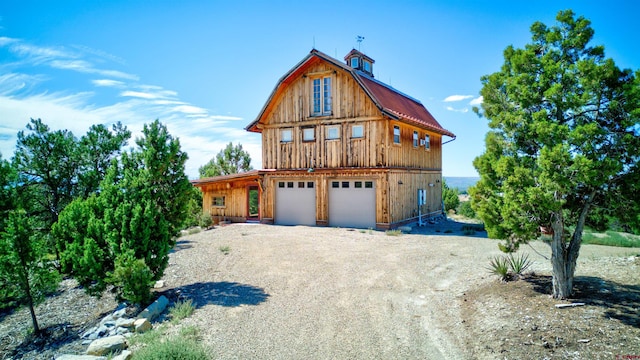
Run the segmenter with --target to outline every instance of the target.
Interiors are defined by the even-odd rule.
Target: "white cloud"
[[[187,114],[202,114],[206,115],[208,113],[206,109],[195,106],[189,105],[181,105],[173,108],[173,111],[180,112]]]
[[[103,70],[94,68],[92,64],[84,60],[52,60],[49,65],[54,68],[62,69],[71,70],[84,73],[97,74],[105,76],[113,77],[131,80],[137,80],[139,79],[136,75],[130,74],[115,70]]]
[[[480,97],[474,98],[470,103],[469,101],[469,105],[475,106],[477,105],[481,105],[483,102],[483,96],[478,96]]]
[[[115,80],[107,79],[98,79],[90,81],[96,86],[103,87],[122,87],[126,84],[124,82]]]
[[[463,113],[467,113],[469,110],[466,108],[454,108],[450,106],[447,106],[446,109],[450,111]]]
[[[159,97],[157,96],[159,95],[150,93],[135,91],[124,91],[120,93],[120,96],[125,97],[131,97],[147,99],[155,99]]]
[[[18,41],[17,39],[6,37],[0,37],[0,46],[4,46]]]
[[[471,95],[452,95],[447,97],[442,101],[445,102],[455,102],[460,101],[474,97]]]

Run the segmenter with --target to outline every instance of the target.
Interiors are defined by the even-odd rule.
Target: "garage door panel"
[[[329,181],[329,225],[343,227],[370,228],[375,228],[376,222],[376,203],[375,182],[368,180],[349,180],[338,179]]]
[[[276,181],[276,202],[275,223],[281,225],[316,225],[316,207],[315,182],[288,180]]]

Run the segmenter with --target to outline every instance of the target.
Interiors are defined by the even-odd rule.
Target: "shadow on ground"
[[[609,281],[598,277],[586,276],[576,276],[574,279],[574,295],[570,300],[573,302],[582,302],[589,305],[602,307],[606,309],[604,314],[609,318],[616,319],[627,325],[640,328],[640,314],[637,309],[640,308],[640,285],[621,284],[613,281]],[[532,284],[535,291],[544,294],[552,294],[552,276],[536,275],[525,278],[526,281]]]
[[[418,226],[417,224],[413,224],[411,234],[435,235],[440,236],[465,236],[483,238],[487,238],[487,233],[484,228],[484,224],[471,223],[459,221],[448,218],[447,219],[438,221],[433,223],[428,222],[422,226]]]
[[[68,343],[78,339],[78,330],[77,326],[67,323],[53,325],[42,329],[39,335],[30,334],[17,346],[11,352],[11,359],[20,359],[27,358],[25,354],[30,354],[34,351],[39,352],[45,349],[50,350],[56,350]]]
[[[174,301],[185,299],[191,299],[195,307],[198,308],[208,305],[217,305],[227,307],[234,307],[242,305],[257,305],[267,300],[270,295],[265,293],[264,289],[250,285],[233,282],[199,282],[168,290],[162,293],[168,298]]]
[[[192,241],[186,240],[180,240],[178,241],[177,241],[174,247],[170,251],[170,253],[174,253],[178,251],[188,249],[194,247],[191,245]]]

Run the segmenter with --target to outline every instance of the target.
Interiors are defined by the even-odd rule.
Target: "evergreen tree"
[[[252,170],[250,154],[246,151],[244,151],[241,144],[234,146],[232,142],[230,142],[225,149],[221,150],[217,155],[206,164],[199,168],[199,173],[201,178],[232,174],[244,172]]]
[[[565,298],[572,295],[574,274],[584,228],[592,218],[589,214],[610,214],[623,219],[638,221],[640,182],[640,82],[631,70],[620,70],[611,59],[605,58],[603,46],[588,46],[594,33],[589,21],[569,11],[558,12],[556,26],[548,27],[538,21],[531,26],[532,42],[520,50],[510,46],[504,51],[504,64],[499,72],[482,77],[482,115],[488,119],[491,130],[486,136],[486,152],[474,160],[474,165],[482,177],[471,191],[472,205],[485,223],[489,236],[507,240],[501,249],[515,251],[520,244],[538,237],[542,231],[554,233],[550,242],[554,298]]]
[[[459,199],[459,192],[457,188],[451,188],[447,185],[445,180],[443,178],[442,185],[442,196],[444,204],[445,210],[447,212],[452,209],[455,210],[458,206],[460,202]]]

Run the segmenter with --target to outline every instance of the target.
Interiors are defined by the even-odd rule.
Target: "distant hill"
[[[469,187],[475,185],[480,178],[478,177],[445,177],[444,178],[447,184],[451,188],[456,188],[462,192],[466,191]]]

